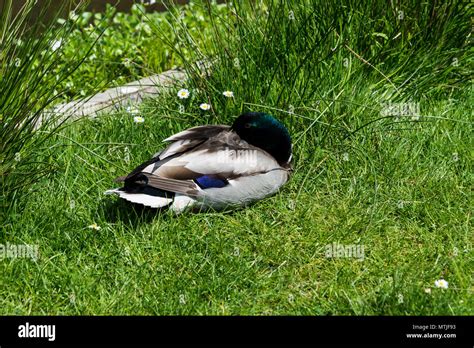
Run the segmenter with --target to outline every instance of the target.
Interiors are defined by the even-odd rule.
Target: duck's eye
[[[249,123],[245,123],[244,126],[246,128],[251,128],[251,124]]]

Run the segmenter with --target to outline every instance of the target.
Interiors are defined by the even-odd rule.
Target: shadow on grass
[[[105,221],[112,223],[121,222],[129,226],[136,226],[143,223],[147,224],[156,221],[154,220],[167,221],[171,219],[176,219],[178,214],[174,213],[167,207],[156,209],[133,203],[117,198],[106,197],[100,203],[100,208]],[[210,209],[191,209],[185,212],[180,213],[179,215],[192,215],[199,214],[209,216],[221,216],[233,215],[254,205],[253,203],[252,205],[241,207],[235,207],[221,211],[217,211]]]
[[[165,219],[167,220],[171,217],[167,207],[161,208],[159,209],[147,207],[140,204],[131,203],[121,199],[108,197],[103,199],[101,202],[101,210],[105,221],[112,223],[122,222],[126,225],[132,226],[136,226],[143,223],[151,223],[157,219]]]

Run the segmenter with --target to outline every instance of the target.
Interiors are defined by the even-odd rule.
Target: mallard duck
[[[107,194],[115,194],[128,201],[154,208],[168,207],[173,211],[179,213],[187,209],[196,210],[221,210],[244,206],[274,194],[288,181],[291,171],[292,147],[289,132],[282,123],[269,114],[257,112],[250,112],[240,115],[230,127],[225,125],[209,125],[190,128],[163,140],[170,143],[165,149],[157,153],[148,161],[140,165],[125,177],[120,177],[115,180],[124,183],[124,187],[106,191]]]

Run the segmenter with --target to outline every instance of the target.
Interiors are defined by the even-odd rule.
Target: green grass
[[[68,18],[61,18],[57,20],[60,26],[68,26],[70,30],[67,41],[63,42],[59,59],[60,67],[65,65],[79,55],[87,57],[74,74],[65,79],[58,88],[63,90],[63,99],[70,99],[79,95],[84,97],[97,93],[98,89],[104,89],[113,86],[120,86],[126,83],[180,66],[183,62],[172,47],[180,44],[169,24],[174,21],[174,16],[182,16],[180,20],[194,38],[200,36],[204,41],[212,31],[205,8],[201,5],[193,3],[178,7],[170,7],[171,11],[163,12],[150,12],[146,6],[137,3],[132,6],[130,13],[119,12],[111,5],[107,5],[105,13],[81,12],[77,13],[71,12]],[[222,5],[210,4],[212,10],[225,16],[226,7]],[[53,80],[57,70],[52,70],[49,78]],[[170,45],[163,44],[161,37],[165,38]],[[161,31],[158,37],[153,29]],[[203,44],[198,41],[198,46]]]
[[[42,117],[43,113],[61,98],[63,91],[58,87],[74,73],[87,56],[87,51],[92,48],[89,44],[83,43],[83,51],[70,58],[66,64],[60,63],[61,51],[58,47],[54,48],[56,42],[66,42],[72,30],[66,25],[55,26],[51,24],[61,11],[69,7],[66,2],[53,6],[52,1],[44,1],[36,14],[34,9],[37,4],[34,0],[27,0],[17,13],[13,11],[13,0],[3,1],[0,11],[0,194],[0,215],[3,221],[3,210],[15,196],[15,192],[20,192],[41,177],[49,173],[49,168],[37,160],[36,151],[59,124],[54,117],[46,118]],[[45,17],[45,13],[49,13],[49,22],[43,23],[39,18]]]
[[[56,171],[11,202],[0,236],[0,244],[39,244],[41,257],[37,260],[4,258],[0,263],[3,284],[0,290],[1,314],[163,314],[432,315],[474,315],[472,229],[472,90],[468,81],[473,59],[464,40],[469,30],[469,12],[456,3],[443,4],[433,12],[414,1],[404,3],[404,22],[395,21],[398,12],[384,3],[350,4],[343,10],[337,5],[313,3],[302,6],[267,2],[269,18],[261,14],[266,8],[235,5],[236,19],[214,17],[212,44],[206,51],[217,52],[211,76],[204,80],[189,63],[185,66],[191,77],[190,82],[143,104],[139,112],[146,122],[135,125],[132,114],[122,111],[76,122],[53,135],[37,152],[38,160],[52,164]],[[295,173],[279,194],[241,210],[223,213],[180,214],[141,208],[102,194],[114,185],[113,180],[147,159],[161,147],[161,140],[176,132],[192,126],[211,123],[230,124],[236,115],[248,109],[270,112],[286,123],[294,139]],[[404,116],[382,117],[385,103],[420,103],[420,119]],[[364,245],[364,258],[326,258],[327,244]],[[191,88],[192,95],[180,113],[176,91],[181,87]],[[444,277],[449,283],[449,289],[434,288],[434,281]],[[201,112],[196,105],[205,101],[214,106],[210,112]],[[221,94],[226,88],[235,92],[234,100],[225,99]],[[293,10],[297,21],[286,21],[289,9]],[[371,66],[357,58],[347,47],[370,62]],[[87,227],[95,222],[102,228],[98,231]],[[433,18],[431,13],[444,13],[442,18]],[[392,39],[400,31],[400,40]],[[457,56],[459,64],[450,63]],[[185,49],[193,48],[188,40]]]

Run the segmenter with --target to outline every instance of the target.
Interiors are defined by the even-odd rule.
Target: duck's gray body
[[[218,125],[195,127],[176,134],[164,140],[170,143],[164,150],[158,153],[149,161],[138,167],[125,178],[119,178],[126,183],[123,188],[110,190],[105,193],[116,194],[128,201],[154,208],[167,207],[178,213],[186,209],[199,210],[213,209],[220,210],[244,206],[274,194],[289,178],[291,156],[288,162],[279,164],[269,153],[244,141],[229,126]]]

